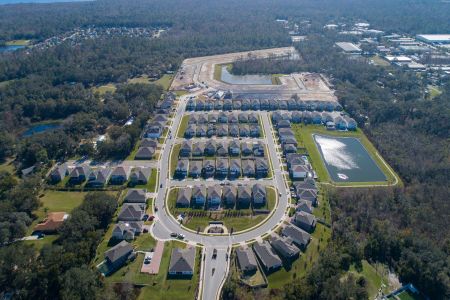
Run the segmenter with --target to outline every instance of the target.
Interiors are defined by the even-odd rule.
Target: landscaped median
[[[382,158],[375,148],[360,129],[353,131],[328,131],[325,127],[318,125],[310,125],[296,124],[292,126],[292,130],[293,130],[300,148],[306,148],[313,168],[317,173],[320,182],[327,183],[337,186],[381,186],[401,184],[401,180],[398,176],[386,162]],[[370,156],[386,177],[387,181],[365,182],[336,182],[332,181],[314,139],[314,134],[318,134],[333,137],[350,137],[357,138],[361,143]]]
[[[176,202],[179,188],[172,188],[169,192],[166,201],[166,206],[169,213],[175,218],[182,214],[185,216],[182,222],[183,227],[189,230],[201,233],[210,225],[210,222],[222,222],[225,227],[230,231],[232,227],[234,233],[250,230],[252,228],[266,221],[272,214],[277,205],[277,193],[275,188],[271,187],[266,187],[266,203],[264,206],[254,209],[251,207],[243,209],[235,208],[231,209],[211,210],[207,210],[204,208],[186,208],[176,207]]]

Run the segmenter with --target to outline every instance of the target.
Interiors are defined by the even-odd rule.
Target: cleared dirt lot
[[[279,77],[281,85],[255,85],[229,84],[214,79],[214,72],[216,64],[224,64],[231,63],[239,59],[251,56],[258,58],[262,58],[272,56],[281,56],[298,55],[294,47],[285,47],[245,52],[241,52],[210,56],[186,59],[183,63],[172,84],[171,90],[180,90],[191,84],[204,84],[211,88],[218,90],[231,90],[236,98],[245,97],[272,98],[288,99],[295,93],[303,100],[312,100],[335,101],[337,100],[332,91],[323,80],[319,74],[303,73],[286,75]]]

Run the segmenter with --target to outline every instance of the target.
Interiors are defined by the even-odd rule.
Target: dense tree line
[[[114,299],[115,295],[113,291],[102,288],[103,284],[97,272],[90,265],[90,261],[94,258],[97,246],[113,216],[117,206],[117,200],[112,196],[105,193],[96,192],[87,194],[81,206],[75,209],[59,231],[61,237],[53,244],[45,245],[38,254],[35,248],[22,242],[17,242],[7,247],[0,247],[0,281],[1,291],[13,293],[15,298],[22,299]]]

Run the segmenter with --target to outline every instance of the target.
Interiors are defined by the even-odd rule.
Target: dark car
[[[175,238],[176,236],[177,238],[178,234],[173,232],[170,234],[170,236]]]

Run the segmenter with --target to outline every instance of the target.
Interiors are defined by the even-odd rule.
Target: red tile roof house
[[[44,221],[36,225],[34,229],[36,231],[50,233],[55,232],[62,226],[64,222],[69,216],[66,212],[50,212],[44,220]]]

